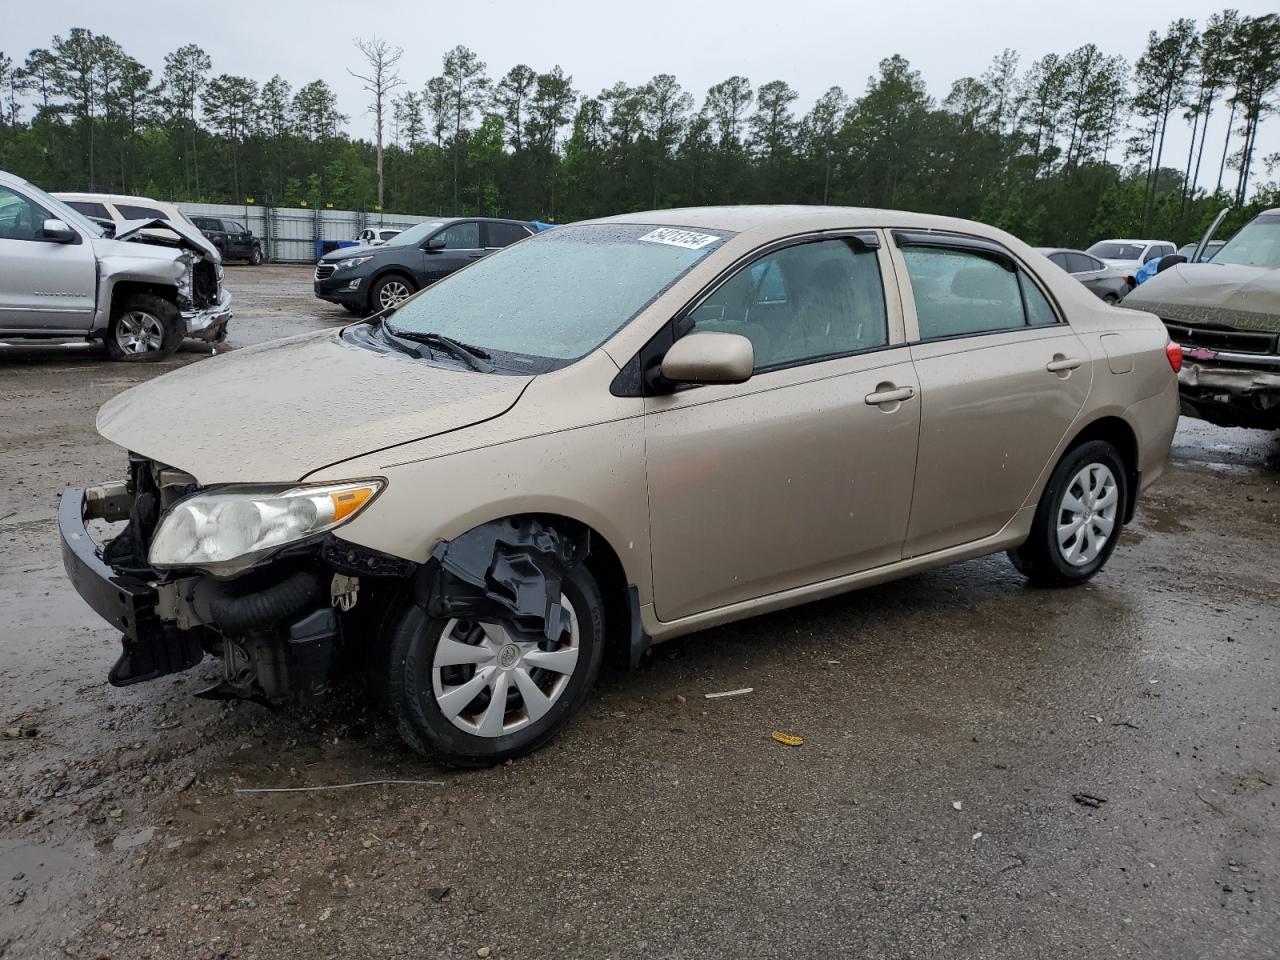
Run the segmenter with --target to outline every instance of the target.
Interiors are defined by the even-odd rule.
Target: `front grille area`
[[[329,264],[321,263],[316,265],[314,276],[315,280],[323,280],[328,278],[335,272],[336,268],[333,264]]]
[[[192,298],[196,309],[202,309],[217,304],[219,300],[218,282],[215,264],[210,260],[201,258],[193,265],[193,291]]]
[[[1266,354],[1273,354],[1277,352],[1277,342],[1280,336],[1272,333],[1199,327],[1166,320],[1165,324],[1170,334],[1171,338],[1183,346],[1192,347],[1203,347],[1216,350]]]

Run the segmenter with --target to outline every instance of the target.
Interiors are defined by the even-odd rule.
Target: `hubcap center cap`
[[[505,645],[499,650],[497,658],[498,664],[501,668],[509,670],[517,665],[521,657],[521,653],[519,648],[515,643],[510,643]]]

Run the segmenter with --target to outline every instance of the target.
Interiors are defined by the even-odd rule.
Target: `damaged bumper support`
[[[186,327],[187,338],[211,342],[218,342],[225,338],[227,326],[233,315],[231,294],[224,289],[219,291],[219,303],[200,310],[182,311],[181,315]]]
[[[1244,354],[1195,348],[1183,348],[1184,362],[1178,376],[1183,412],[1219,425],[1271,429],[1280,428],[1280,356]]]
[[[328,690],[336,651],[341,623],[334,607],[358,589],[358,581],[319,562],[326,544],[313,545],[304,555],[294,555],[251,576],[224,583],[204,575],[165,579],[138,558],[136,526],[145,513],[134,505],[143,502],[124,482],[85,489],[68,488],[59,502],[59,526],[64,567],[75,588],[90,607],[122,633],[122,653],[107,677],[113,685],[124,686],[191,669],[209,653],[224,659],[224,678],[201,695],[216,698],[308,700]],[[99,547],[86,526],[94,518],[110,522],[128,519],[131,524],[105,548]],[[377,564],[353,554],[363,573]]]

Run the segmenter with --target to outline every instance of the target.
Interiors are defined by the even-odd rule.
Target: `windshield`
[[[1237,232],[1213,257],[1213,263],[1238,264],[1273,269],[1280,268],[1280,213],[1263,213]]]
[[[48,194],[33,184],[26,182],[25,187],[41,205],[67,223],[73,225],[78,226],[94,237],[101,237],[105,236],[105,231],[95,223],[62,201]]]
[[[1141,258],[1145,249],[1145,245],[1108,241],[1102,241],[1088,248],[1087,252],[1102,259],[1121,260],[1137,260]]]
[[[444,225],[444,221],[428,221],[409,228],[387,240],[385,245],[392,246],[418,246],[434,231]]]
[[[431,286],[400,307],[388,323],[395,333],[438,333],[486,351],[558,361],[554,367],[583,356],[601,344],[723,241],[730,234],[635,224],[566,225],[508,247]]]

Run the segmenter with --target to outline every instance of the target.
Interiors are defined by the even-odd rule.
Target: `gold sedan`
[[[1156,316],[1109,306],[1016,238],[979,223],[894,211],[797,207],[736,207],[656,211],[558,227],[485,258],[365,323],[237,351],[158,378],[109,402],[98,417],[101,434],[132,453],[128,480],[65,494],[61,517],[66,563],[79,592],[125,635],[112,682],[128,684],[190,667],[211,652],[226,664],[216,696],[307,700],[343,676],[353,656],[372,659],[401,732],[414,747],[448,764],[486,765],[537,747],[559,731],[588,696],[606,651],[634,662],[652,642],[999,550],[1035,582],[1069,586],[1089,579],[1105,566],[1143,490],[1164,472],[1177,417],[1177,348]],[[87,518],[128,519],[126,532],[101,549],[84,532]]]

